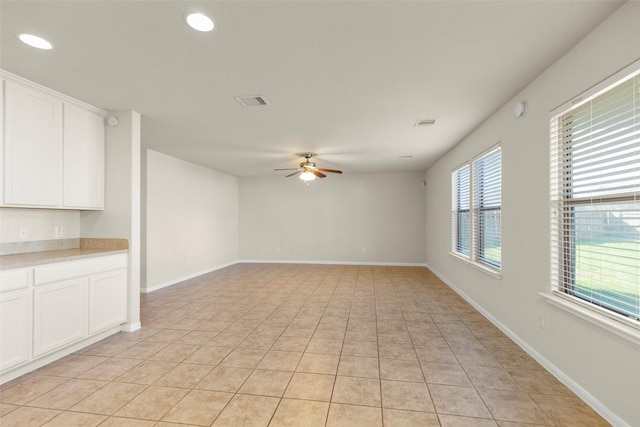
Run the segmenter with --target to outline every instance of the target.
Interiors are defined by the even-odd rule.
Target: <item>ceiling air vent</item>
[[[435,124],[436,123],[436,119],[420,119],[415,122],[414,127],[429,126],[431,126]]]
[[[268,100],[263,96],[242,96],[234,97],[239,103],[245,107],[250,107],[269,106],[270,104]]]

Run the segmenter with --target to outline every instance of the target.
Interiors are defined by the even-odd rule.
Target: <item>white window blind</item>
[[[501,265],[501,148],[497,147],[473,162],[473,202],[474,248],[475,260],[492,268],[500,269]]]
[[[467,259],[473,264],[478,265],[495,273],[501,271],[501,148],[499,144],[452,172],[452,253]]]
[[[467,163],[456,170],[452,174],[452,248],[454,252],[469,257],[470,255],[471,226],[470,185],[470,167]]]
[[[605,312],[640,325],[640,226],[640,79],[640,69],[614,86],[552,118],[551,176],[552,208],[552,281],[554,290]]]

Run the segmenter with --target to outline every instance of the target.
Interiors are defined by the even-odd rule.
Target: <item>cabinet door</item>
[[[60,203],[60,196],[62,141],[62,101],[50,95],[17,83],[5,81],[5,100],[4,197],[4,204],[11,205],[42,206],[58,207]]]
[[[34,357],[56,349],[87,336],[87,286],[88,278],[83,277],[34,288]]]
[[[127,269],[122,269],[91,276],[89,279],[89,333],[91,334],[106,328],[123,323],[126,319],[127,305]]]
[[[31,332],[31,327],[30,320],[31,316],[29,300],[29,291],[26,289],[18,291],[0,294],[0,371],[6,370],[29,360],[30,356]]]
[[[64,103],[63,155],[64,162],[63,173],[64,190],[63,195],[63,203],[64,207],[99,209],[103,209],[105,147],[104,142],[104,128],[102,115],[70,103]]]

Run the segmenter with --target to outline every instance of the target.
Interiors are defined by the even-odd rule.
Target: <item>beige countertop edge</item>
[[[72,261],[89,258],[119,254],[128,253],[128,249],[113,250],[109,249],[81,248],[76,248],[72,249],[68,249],[9,255],[0,256],[0,271],[14,269],[32,267],[52,263]]]

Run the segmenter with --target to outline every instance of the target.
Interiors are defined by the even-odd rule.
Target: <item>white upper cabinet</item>
[[[4,204],[12,205],[55,207],[59,206],[60,196],[62,145],[62,101],[56,97],[14,82],[5,81],[5,113]]]
[[[91,208],[100,209],[104,207],[103,200],[104,186],[103,182],[104,172],[104,133],[103,116],[72,104],[64,103],[63,157],[64,161],[63,168],[63,206],[73,208]]]
[[[4,95],[2,100],[3,114],[3,157],[0,163],[2,184],[1,206],[56,208],[71,209],[103,209],[105,140],[103,119],[106,112],[2,71]]]

